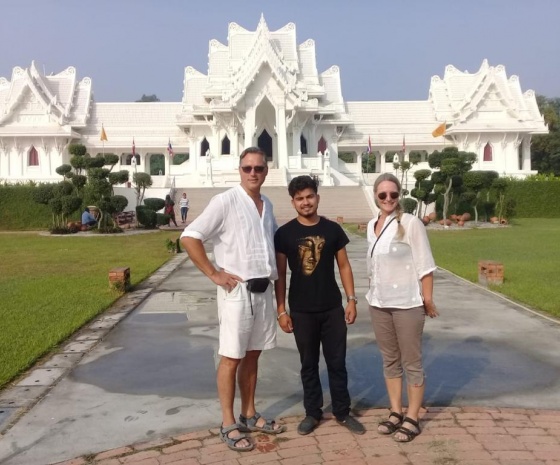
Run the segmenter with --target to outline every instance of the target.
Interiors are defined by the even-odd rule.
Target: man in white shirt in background
[[[241,152],[239,169],[241,184],[213,197],[204,211],[182,232],[181,241],[193,263],[217,285],[217,302],[220,327],[218,352],[221,356],[217,372],[217,387],[222,410],[221,438],[231,450],[245,451],[253,449],[254,445],[243,433],[253,431],[275,434],[283,432],[285,427],[262,417],[255,411],[255,396],[258,368],[258,359],[262,351],[276,347],[276,313],[273,306],[271,280],[277,279],[274,243],[274,235],[277,229],[271,202],[259,193],[268,171],[265,152],[257,147],[250,147]],[[236,374],[241,396],[241,414],[237,423],[233,410]],[[202,243],[210,239],[214,245],[215,267],[207,256]]]

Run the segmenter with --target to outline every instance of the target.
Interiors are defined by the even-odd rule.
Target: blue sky
[[[259,0],[94,0],[2,0],[0,7],[0,75],[10,80],[13,66],[28,67],[32,60],[48,73],[61,71],[70,65],[76,67],[79,78],[91,77],[96,101],[133,101],[145,94],[156,94],[162,101],[181,101],[184,68],[190,65],[202,72],[207,73],[208,43],[212,38],[227,44],[228,22],[235,22],[247,29],[254,31],[263,12],[270,29],[275,30],[290,22],[296,23],[298,44],[310,38],[315,40],[319,73],[336,64],[340,67],[344,99],[349,100],[423,100],[427,98],[432,75],[443,76],[445,65],[452,64],[460,70],[477,71],[485,57],[493,65],[504,64],[508,75],[518,74],[523,91],[530,89],[549,97],[560,97],[560,0]]]

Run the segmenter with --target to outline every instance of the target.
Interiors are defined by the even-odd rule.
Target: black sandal
[[[408,417],[405,417],[402,423],[408,423],[415,427],[414,431],[408,428],[401,426],[396,430],[396,433],[402,433],[407,437],[404,439],[399,439],[394,436],[393,439],[397,442],[410,442],[421,433],[421,430],[418,422]]]
[[[381,431],[380,432],[378,428],[378,433],[386,435],[392,434],[402,425],[403,421],[403,415],[395,412],[390,412],[389,419],[381,422],[377,425],[386,427],[388,431]],[[398,419],[397,423],[390,421],[390,417],[394,417]]]

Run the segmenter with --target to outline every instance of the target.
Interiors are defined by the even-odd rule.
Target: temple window
[[[39,160],[38,153],[34,146],[31,146],[31,147],[28,153],[28,166],[38,166],[39,164]]]
[[[221,154],[225,155],[229,155],[231,153],[230,150],[230,141],[227,135],[222,139]]]
[[[321,152],[324,156],[325,151],[327,148],[327,142],[324,138],[322,135],[318,143],[318,152]]]
[[[126,160],[125,164],[127,165],[131,165],[132,163],[132,159],[133,155],[131,154],[127,154],[126,156]],[[137,154],[134,155],[134,156],[136,160],[136,165],[140,165],[140,156]]]
[[[209,143],[206,138],[205,136],[201,143],[200,148],[200,155],[202,156],[206,156],[206,154],[209,150]]]
[[[491,162],[492,160],[493,150],[492,152],[492,147],[488,141],[484,148],[483,161],[487,162]]]
[[[307,142],[306,138],[302,135],[300,137],[300,150],[302,154],[306,154],[308,153],[307,146]]]

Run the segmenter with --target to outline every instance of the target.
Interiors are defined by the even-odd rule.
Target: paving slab
[[[84,353],[78,365],[0,439],[0,462],[6,465],[32,465],[60,461],[140,442],[156,440],[214,428],[219,423],[220,411],[215,383],[218,331],[214,286],[184,256],[166,277],[160,276],[125,305],[121,302],[107,313],[122,313],[130,306],[136,308],[100,341],[81,341],[68,343],[62,351]],[[426,321],[424,349],[427,376],[426,407],[501,409],[560,409],[560,361],[554,350],[560,335],[560,325],[551,319],[545,319],[477,285],[472,284],[439,269],[435,275],[435,299],[442,317]],[[363,297],[368,285],[365,269],[365,240],[353,235],[347,250],[355,273],[356,293],[360,298],[357,323],[349,327],[347,365],[353,406],[360,411],[387,407],[388,403],[381,371],[381,359],[372,331],[368,309]],[[292,336],[279,331],[277,348],[261,356],[256,406],[266,416],[295,418],[303,413],[298,353]],[[327,413],[330,408],[326,368],[322,363],[320,367]]]

